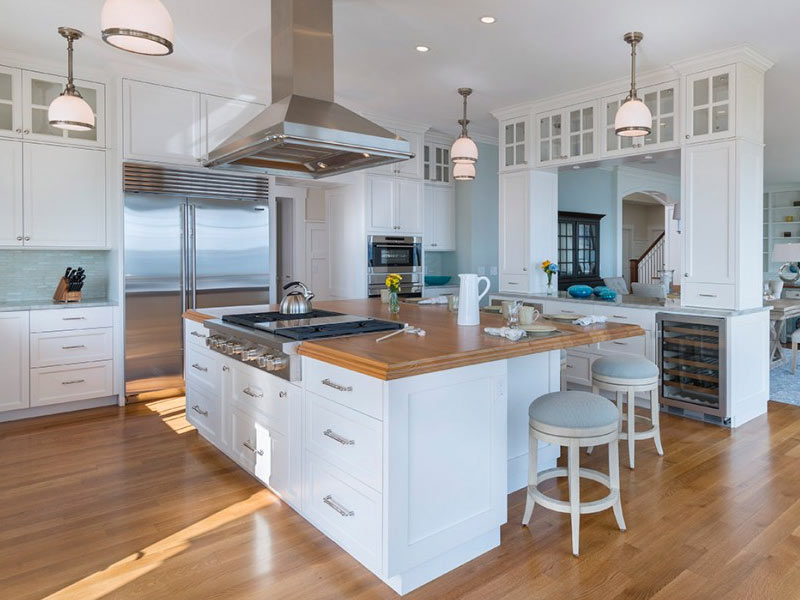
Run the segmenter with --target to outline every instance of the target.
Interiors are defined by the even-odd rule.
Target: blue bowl
[[[597,286],[593,288],[593,292],[595,296],[600,297],[601,297],[602,293],[607,290],[611,289],[606,286]]]
[[[426,285],[433,286],[445,285],[451,280],[451,276],[442,276],[426,275],[424,278],[424,282]]]
[[[567,293],[571,296],[575,298],[587,298],[592,295],[593,291],[591,287],[587,285],[574,285],[567,288]]]
[[[602,300],[613,301],[616,297],[616,292],[608,288],[600,292],[599,297]]]

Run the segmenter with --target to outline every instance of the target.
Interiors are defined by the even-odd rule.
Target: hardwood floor
[[[170,399],[118,408],[105,408],[0,425],[0,598],[16,599],[264,599],[396,598],[395,593],[202,439],[183,418],[183,399]],[[638,442],[636,471],[621,467],[623,503],[628,532],[617,531],[611,511],[581,517],[581,558],[571,556],[568,516],[535,508],[529,530],[519,526],[524,506],[524,491],[509,496],[509,523],[502,528],[503,545],[407,596],[412,599],[615,599],[800,598],[800,408],[771,402],[769,414],[733,432],[665,414],[662,420],[665,457],[660,459],[649,442]],[[605,468],[605,449],[598,448],[583,464]],[[628,460],[623,443],[620,462]]]

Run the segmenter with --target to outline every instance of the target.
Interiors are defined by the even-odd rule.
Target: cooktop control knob
[[[266,366],[268,371],[280,370],[286,367],[288,363],[288,359],[285,357],[271,357],[267,362]]]

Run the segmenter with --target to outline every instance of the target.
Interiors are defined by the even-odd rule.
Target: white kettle
[[[490,286],[490,282],[489,278],[484,276],[480,277],[476,274],[459,274],[460,282],[458,316],[457,323],[461,326],[470,326],[479,325],[480,321],[479,312],[479,304],[481,299],[488,293]],[[485,281],[486,285],[483,291],[479,293],[479,286],[481,281]]]

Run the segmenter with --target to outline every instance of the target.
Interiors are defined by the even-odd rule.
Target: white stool
[[[596,360],[592,365],[592,379],[593,393],[597,394],[601,389],[615,392],[619,417],[620,439],[628,440],[629,464],[631,469],[635,467],[634,453],[635,441],[653,438],[658,455],[664,455],[660,437],[659,406],[658,394],[659,380],[659,371],[656,365],[644,357],[628,356],[608,356]],[[650,417],[635,414],[635,392],[650,391]],[[627,431],[622,430],[623,413],[622,406],[622,393],[627,393]],[[636,431],[635,422],[637,418],[650,424],[647,430]]]
[[[567,391],[567,381],[566,377],[567,367],[567,351],[563,349],[560,352],[560,391]]]
[[[620,494],[618,454],[618,413],[612,402],[598,395],[580,391],[547,393],[537,399],[529,406],[529,470],[526,503],[522,524],[528,526],[535,503],[558,512],[571,513],[572,551],[576,557],[579,553],[579,526],[581,514],[594,513],[612,507],[619,529],[625,531]],[[538,473],[538,440],[568,447],[568,466],[551,469]],[[579,466],[580,447],[609,444],[609,475]],[[538,484],[547,479],[568,476],[569,501],[553,499],[539,491]],[[601,499],[589,502],[580,502],[580,477],[595,481],[609,488],[609,494]]]
[[[792,362],[791,373],[794,374],[795,373],[797,358],[798,349],[798,345],[800,345],[800,329],[797,329],[792,333],[791,338],[792,358]]]

